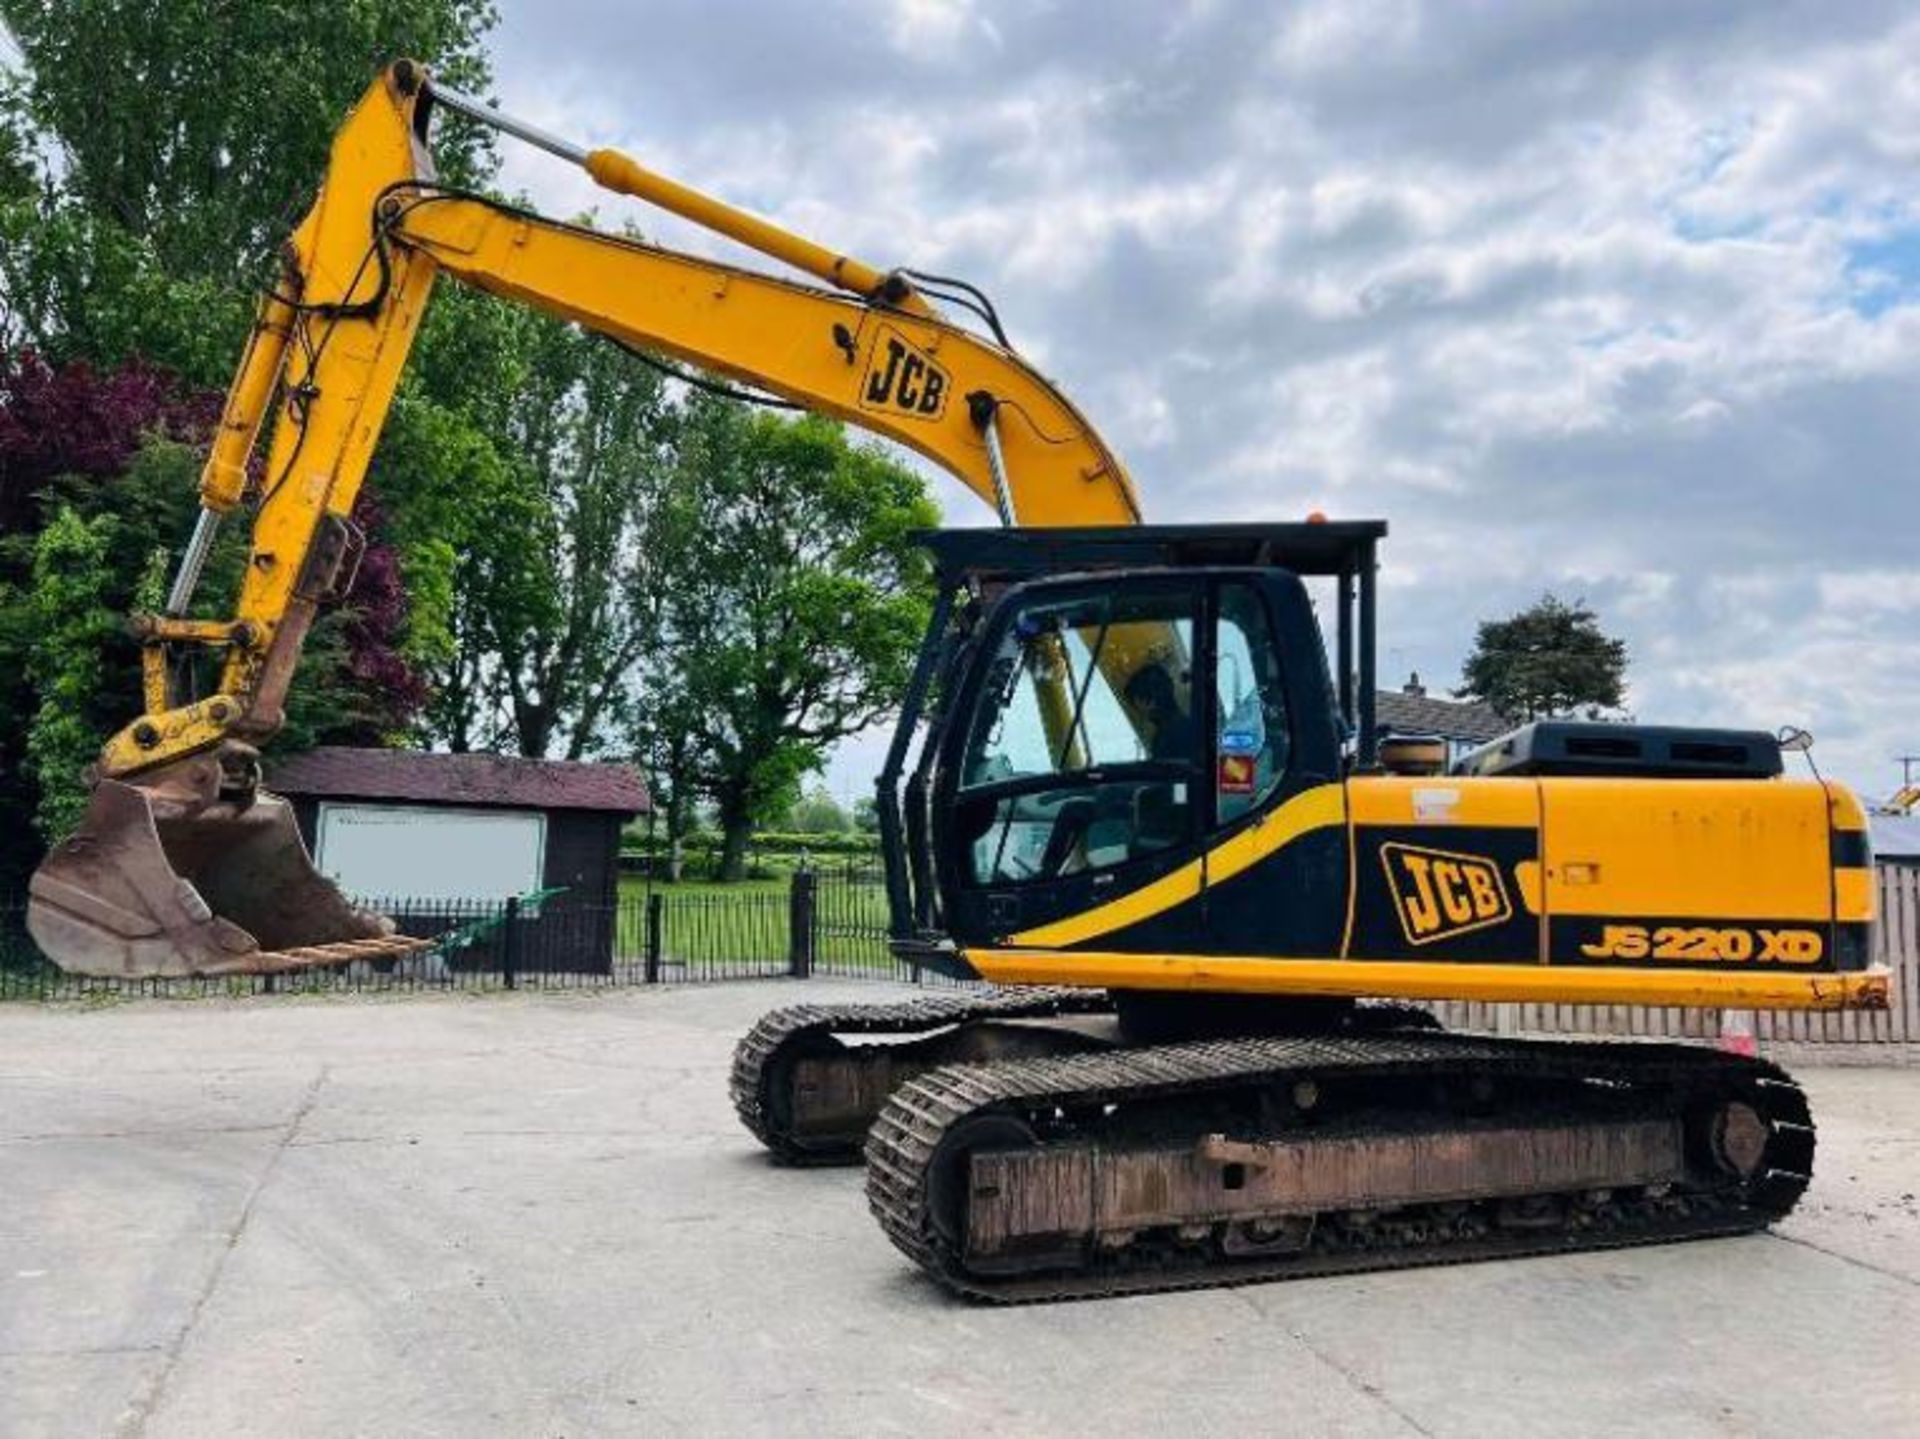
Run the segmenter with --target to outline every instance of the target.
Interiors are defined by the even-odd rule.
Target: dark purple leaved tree
[[[401,651],[409,609],[398,552],[379,538],[385,530],[385,511],[370,491],[362,489],[352,516],[370,539],[347,603],[342,627],[348,654],[348,669],[354,684],[379,717],[378,734],[333,737],[342,742],[378,744],[384,736],[406,729],[423,709],[427,699],[426,684]]]
[[[151,497],[133,497],[129,476],[143,447],[157,437],[200,451],[208,443],[220,415],[220,395],[182,382],[165,370],[136,361],[105,372],[79,362],[54,366],[27,351],[0,355],[0,582],[24,583],[33,537],[49,517],[48,492],[92,514],[138,510],[129,540],[134,549],[154,543]],[[385,518],[379,504],[364,491],[353,515],[371,541],[337,626],[346,651],[342,674],[309,677],[324,691],[341,692],[336,714],[307,712],[305,729],[316,739],[371,744],[408,727],[425,702],[424,684],[400,651],[408,612],[398,554],[381,539]],[[187,485],[165,498],[179,521],[165,528],[183,533],[193,502]],[[128,603],[138,576],[131,565],[115,595]],[[0,703],[0,726],[11,718]]]
[[[220,396],[185,385],[163,371],[136,361],[104,374],[81,362],[52,367],[31,350],[0,355],[0,536],[36,532],[43,520],[35,501],[49,482],[64,475],[105,484],[124,474],[143,443],[155,434],[193,447],[205,444],[219,416]]]

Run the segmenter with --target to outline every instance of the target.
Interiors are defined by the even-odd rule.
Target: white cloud
[[[1920,584],[1909,539],[1919,527],[1920,309],[1899,266],[1854,256],[1920,231],[1920,25],[1900,4],[1630,0],[1577,3],[1116,3],[1090,8],[1041,0],[845,0],[732,7],[726,25],[695,0],[657,0],[644,27],[624,23],[624,0],[505,0],[496,88],[507,105],[560,132],[625,146],[650,163],[872,261],[960,272],[992,291],[1017,341],[1065,385],[1128,459],[1152,517],[1176,521],[1329,511],[1389,516],[1383,647],[1444,685],[1482,619],[1553,590],[1586,596],[1632,647],[1634,707],[1647,718],[1811,725],[1826,765],[1877,791],[1890,787],[1887,757],[1920,742]],[[569,213],[596,200],[559,166],[515,157],[509,180]],[[648,233],[713,253],[726,246],[644,215]],[[957,499],[956,522],[985,520]]]
[[[896,49],[911,57],[919,58],[972,41],[982,41],[997,48],[1001,43],[999,31],[990,18],[982,15],[973,0],[894,0],[887,28],[890,41]]]
[[[1281,24],[1274,40],[1273,56],[1281,74],[1307,77],[1331,68],[1353,67],[1390,56],[1406,57],[1420,45],[1424,27],[1423,7],[1412,0],[1324,0],[1295,7]]]

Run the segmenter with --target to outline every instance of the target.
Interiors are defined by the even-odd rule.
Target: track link
[[[861,1162],[861,1143],[810,1143],[787,1131],[780,1119],[781,1107],[774,1092],[788,1060],[838,1035],[916,1036],[980,1020],[1042,1019],[1074,1014],[1109,1013],[1112,1004],[1101,990],[1022,988],[937,995],[893,1004],[798,1005],[769,1012],[737,1043],[730,1072],[729,1091],[740,1120],[778,1162],[793,1166],[849,1165]],[[849,1046],[856,1055],[864,1046]]]
[[[1398,1035],[1217,1041],[980,1066],[948,1065],[896,1089],[871,1130],[866,1151],[869,1206],[893,1243],[944,1286],[970,1299],[1017,1303],[1193,1289],[1283,1279],[1657,1243],[1759,1230],[1789,1212],[1810,1180],[1814,1134],[1803,1092],[1782,1070],[1764,1061],[1688,1046],[1510,1041],[1473,1036],[1404,1032]],[[994,1114],[1025,1118],[1100,1113],[1108,1106],[1304,1081],[1405,1080],[1410,1087],[1480,1076],[1499,1082],[1656,1086],[1688,1103],[1736,1100],[1751,1106],[1766,1125],[1766,1145],[1752,1174],[1710,1192],[1616,1206],[1612,1213],[1553,1228],[1506,1230],[1480,1224],[1432,1225],[1417,1243],[1350,1243],[1338,1224],[1316,1224],[1310,1244],[1286,1256],[1231,1260],[1200,1247],[1172,1257],[1157,1251],[1134,1263],[1126,1253],[1083,1258],[1079,1269],[1000,1275],[975,1273],[934,1221],[929,1182],[943,1141],[962,1123]]]

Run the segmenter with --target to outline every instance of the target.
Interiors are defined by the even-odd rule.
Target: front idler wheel
[[[983,1114],[962,1121],[945,1136],[929,1165],[927,1176],[928,1218],[935,1232],[955,1254],[966,1250],[969,1210],[974,1197],[972,1182],[972,1159],[978,1153],[1003,1152],[1034,1147],[1039,1143],[1035,1130],[1022,1119],[1011,1114]]]

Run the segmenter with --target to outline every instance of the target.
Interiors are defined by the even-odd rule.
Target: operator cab
[[[1337,779],[1372,748],[1373,553],[1386,525],[1363,523],[936,532],[921,537],[938,565],[941,595],[879,787],[896,948],[935,968],[950,945],[1009,944],[1158,882],[1290,798]],[[1334,581],[1338,662],[1332,672],[1305,580]],[[916,737],[921,748],[903,792],[899,786]]]

